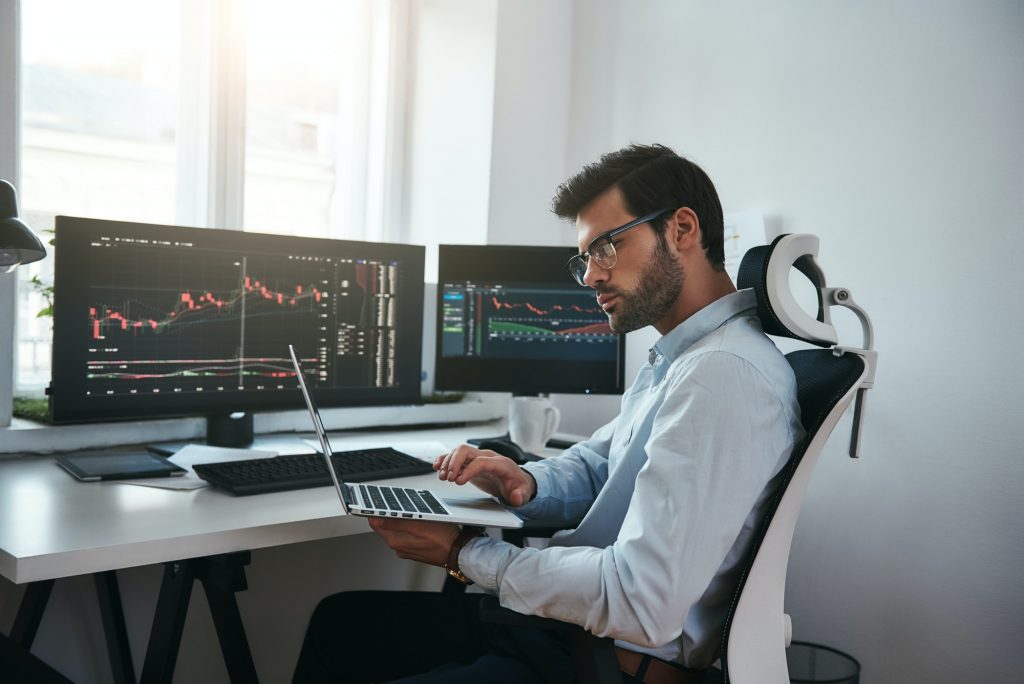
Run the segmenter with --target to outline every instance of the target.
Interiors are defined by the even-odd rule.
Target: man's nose
[[[603,268],[592,258],[587,260],[587,266],[584,275],[584,284],[592,288],[596,288],[597,284],[607,281],[609,271]]]

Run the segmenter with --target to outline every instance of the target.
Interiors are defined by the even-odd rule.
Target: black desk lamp
[[[7,181],[0,179],[0,273],[7,273],[14,270],[18,265],[30,263],[43,259],[46,255],[45,247],[31,229],[18,218],[17,195],[14,187]]]

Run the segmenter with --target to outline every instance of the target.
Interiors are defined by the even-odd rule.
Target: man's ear
[[[695,248],[702,250],[699,220],[694,211],[686,206],[680,208],[667,218],[666,235],[668,241],[674,243],[678,251],[685,253]]]

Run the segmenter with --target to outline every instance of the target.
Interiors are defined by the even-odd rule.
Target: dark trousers
[[[330,596],[319,603],[309,624],[294,677],[295,684],[319,682],[354,683],[400,681],[404,684],[467,683],[520,684],[574,681],[572,660],[566,645],[555,632],[494,625],[482,622],[477,614],[480,595],[407,592],[349,592]]]

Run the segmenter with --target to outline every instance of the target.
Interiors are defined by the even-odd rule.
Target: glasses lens
[[[584,259],[584,255],[578,255],[571,258],[567,264],[567,267],[570,273],[577,282],[581,285],[585,285],[584,280],[586,269],[586,263]]]
[[[606,238],[590,246],[589,253],[594,260],[604,269],[609,269],[615,266],[616,262],[616,251],[612,241]]]

